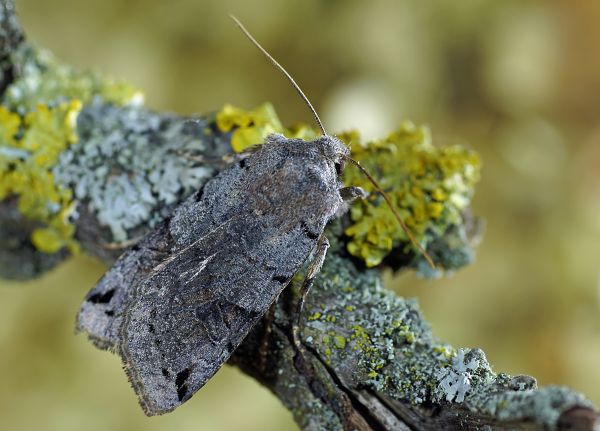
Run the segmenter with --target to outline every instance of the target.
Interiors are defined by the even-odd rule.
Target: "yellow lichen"
[[[420,243],[425,246],[431,238],[441,235],[449,226],[461,224],[461,212],[470,203],[473,187],[479,178],[480,161],[476,154],[459,146],[435,147],[432,143],[429,129],[406,122],[384,139],[362,143],[357,132],[344,133],[338,136],[352,147],[352,156],[362,163],[380,183],[389,196],[393,204]],[[363,259],[369,267],[378,265],[392,249],[400,244],[413,247],[381,197],[377,195],[371,183],[357,170],[347,169],[344,178],[346,184],[360,186],[372,194],[368,200],[357,202],[351,209],[350,213],[353,224],[346,229],[345,233],[352,238],[348,245],[348,252]]]
[[[311,314],[308,318],[309,321],[313,321],[321,319],[322,313],[318,312],[314,312],[316,313]]]
[[[21,122],[20,116],[14,114],[8,110],[0,106],[0,138],[3,143],[8,143],[13,147],[15,142],[15,137],[19,129]]]
[[[456,351],[453,347],[446,345],[436,345],[433,350],[442,357],[446,359],[450,359],[454,357],[456,355]]]
[[[232,131],[231,142],[232,149],[236,152],[241,152],[253,146],[262,144],[267,136],[274,133],[279,133],[289,138],[293,138],[309,140],[316,138],[318,135],[313,129],[308,126],[301,124],[288,128],[283,127],[272,105],[267,102],[252,110],[248,111],[229,105],[225,105],[222,110],[216,114],[216,124],[220,131],[224,132],[228,132]]]
[[[71,190],[55,184],[51,170],[56,163],[61,152],[69,145],[77,141],[76,126],[76,118],[81,108],[81,101],[73,100],[53,107],[38,104],[37,109],[26,114],[23,118],[0,105],[0,200],[12,197],[16,198],[19,211],[27,218],[39,223],[40,227],[33,231],[31,240],[38,250],[47,253],[54,253],[67,246],[72,253],[79,249],[74,239],[75,227],[68,219],[74,208]]]

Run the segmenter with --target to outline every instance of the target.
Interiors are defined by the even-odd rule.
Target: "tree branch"
[[[48,270],[80,247],[109,264],[125,249],[161,221],[189,194],[201,192],[202,186],[233,159],[232,132],[218,127],[214,114],[193,118],[153,112],[143,107],[135,91],[90,73],[81,73],[57,62],[25,42],[10,0],[1,0],[0,5],[0,66],[2,73],[3,109],[0,126],[15,133],[5,133],[0,144],[0,276],[19,279],[32,278]],[[309,296],[302,319],[301,335],[306,351],[302,354],[292,347],[291,323],[295,318],[296,289],[286,289],[275,308],[273,320],[263,319],[229,361],[266,386],[292,411],[298,424],[305,429],[430,430],[445,429],[566,429],[591,430],[600,427],[597,409],[583,396],[563,387],[538,388],[534,377],[494,374],[481,349],[454,349],[434,338],[415,301],[399,297],[383,288],[379,269],[367,269],[363,262],[348,253],[349,238],[344,234],[352,220],[345,216],[329,226],[327,234],[332,244],[327,260]],[[479,235],[478,221],[466,209],[458,222],[428,240],[428,250],[447,268],[454,269],[469,262],[470,243]],[[383,263],[395,270],[420,266],[413,253],[405,253],[401,243]],[[42,146],[27,146],[29,135],[49,127],[60,142],[48,141]],[[15,181],[24,176],[32,184],[46,187],[45,198],[23,191]],[[40,151],[54,150],[52,164],[39,163]],[[74,112],[77,116],[76,125],[68,122]],[[27,74],[28,86],[23,86],[23,73]],[[50,214],[38,208],[56,208]],[[52,89],[44,84],[52,78]]]

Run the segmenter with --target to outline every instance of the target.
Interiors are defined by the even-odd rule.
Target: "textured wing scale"
[[[274,240],[271,235],[260,235],[261,229],[253,222],[241,216],[236,222],[236,229],[223,227],[209,239],[203,238],[181,252],[142,282],[129,302],[121,336],[121,351],[127,372],[147,414],[158,414],[170,411],[186,400],[206,382],[227,360],[287,284],[296,270],[306,259],[314,245],[314,240],[307,237],[300,225],[280,235],[287,244],[287,269],[268,266],[269,255],[260,255],[265,249],[265,242]],[[247,238],[240,238],[239,227],[251,235],[252,248],[239,247]]]
[[[163,222],[149,235],[133,248],[124,253],[88,294],[82,304],[77,317],[76,330],[86,332],[91,341],[100,349],[115,350],[123,313],[132,289],[151,272],[153,268],[165,259],[169,255],[173,242],[168,232],[168,222]]]

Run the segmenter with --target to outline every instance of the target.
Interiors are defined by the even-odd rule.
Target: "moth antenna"
[[[231,14],[230,17],[243,33],[264,55],[288,80],[306,104],[312,113],[319,127],[324,135],[328,135],[315,109],[307,97],[292,77],[281,64],[276,61],[260,44],[250,33],[238,19]]]
[[[314,117],[323,135],[328,135],[315,109],[308,98],[293,78],[280,63],[275,60],[269,53],[251,34],[244,26],[234,15],[230,15],[230,17],[242,32],[280,72],[284,75],[307,105]],[[373,185],[377,191],[384,199],[396,218],[409,239],[419,250],[425,258],[432,269],[435,269],[435,265],[432,259],[420,243],[417,242],[412,232],[405,223],[400,215],[392,203],[386,192],[381,188],[377,182],[363,166],[357,161],[345,155],[344,158],[356,166],[367,178]]]
[[[434,262],[422,245],[417,241],[412,232],[406,224],[392,203],[388,195],[364,167],[357,161],[348,156],[344,156],[344,159],[348,160],[360,170],[372,184],[376,190],[384,199],[402,228],[413,245],[417,247],[432,269],[436,269]]]

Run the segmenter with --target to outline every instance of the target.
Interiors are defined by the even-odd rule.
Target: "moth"
[[[340,176],[347,161],[354,163],[371,179],[370,175],[351,159],[348,148],[337,138],[327,134],[316,112],[300,88],[283,68],[256,42],[239,21],[232,17],[243,32],[289,80],[310,108],[324,135],[311,142],[272,135],[261,145],[232,164],[207,183],[202,190],[190,196],[152,232],[123,254],[85,298],[77,317],[77,329],[85,332],[98,347],[114,351],[122,357],[124,368],[146,414],[155,415],[171,411],[187,400],[211,378],[264,315],[293,277],[311,258],[302,293],[306,294],[326,255],[328,243],[323,233],[328,222],[342,212],[349,201],[364,194],[358,187],[343,187]],[[414,242],[412,235],[396,212],[398,220]],[[387,197],[375,183],[388,202]]]

